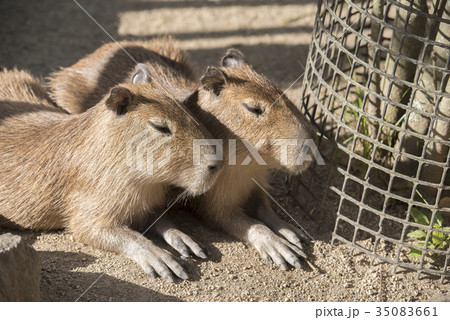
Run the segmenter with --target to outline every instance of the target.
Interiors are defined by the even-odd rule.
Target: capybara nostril
[[[216,173],[218,170],[219,172],[219,170],[221,166],[219,165],[209,165],[208,168],[209,172],[212,174]]]

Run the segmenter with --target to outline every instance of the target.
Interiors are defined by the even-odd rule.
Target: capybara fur
[[[153,69],[151,74],[153,78],[157,78],[156,87],[162,78],[166,78],[165,84],[170,84],[178,72],[190,80],[194,80],[194,74],[188,63],[187,55],[178,49],[172,37],[165,37],[143,42],[142,47],[139,43],[130,42],[108,43],[101,47],[88,57],[79,61],[74,65],[55,72],[48,78],[48,85],[50,89],[50,96],[55,103],[71,114],[80,113],[95,105],[113,86],[129,80],[134,73],[135,65],[142,62],[151,62]],[[142,50],[143,46],[150,46],[153,50]],[[175,91],[178,87],[171,87]],[[110,72],[116,70],[119,72]]]
[[[196,196],[208,190],[217,178],[220,161],[204,161],[198,165],[193,164],[193,139],[210,139],[211,135],[202,125],[196,125],[194,115],[180,111],[180,104],[148,80],[115,86],[93,107],[80,115],[68,115],[57,109],[51,110],[44,102],[40,105],[36,103],[30,108],[30,102],[39,102],[41,98],[34,98],[35,88],[21,90],[23,101],[8,101],[9,94],[17,88],[27,87],[24,83],[19,84],[12,81],[9,72],[1,72],[0,85],[8,95],[0,97],[0,213],[1,225],[37,230],[48,230],[66,228],[72,233],[75,239],[98,248],[124,253],[139,263],[145,271],[151,275],[158,274],[168,280],[173,280],[171,271],[181,278],[187,277],[183,267],[167,252],[130,227],[140,227],[151,217],[155,220],[165,210],[169,190],[174,186],[184,189],[186,194]],[[164,165],[150,168],[144,165],[133,165],[134,161],[143,161],[153,154],[153,159],[166,159]],[[130,158],[126,151],[131,142],[135,143],[137,151],[133,153],[138,159]],[[170,157],[165,158],[167,149],[171,152]]]
[[[267,193],[269,169],[283,169],[292,174],[301,174],[313,161],[302,161],[305,151],[305,141],[316,142],[316,131],[309,122],[275,84],[262,75],[256,72],[239,50],[229,49],[221,60],[219,67],[208,67],[199,82],[193,82],[191,72],[185,72],[189,67],[177,65],[162,64],[152,57],[157,53],[152,47],[158,40],[147,43],[119,43],[124,49],[133,48],[131,56],[148,57],[146,61],[139,59],[139,67],[146,70],[153,80],[158,83],[173,96],[181,99],[188,95],[186,102],[189,108],[211,132],[216,139],[222,139],[225,167],[221,170],[218,180],[211,189],[203,195],[189,201],[190,207],[205,219],[239,239],[252,243],[265,260],[272,260],[280,267],[285,269],[290,265],[299,267],[301,263],[299,257],[304,255],[300,240],[304,240],[304,233],[292,225],[285,222],[274,213]],[[128,82],[132,82],[133,59],[120,53],[121,49],[117,44],[106,44],[74,65],[50,76],[51,83],[62,83],[66,85],[51,89],[54,95],[59,90],[58,96],[66,94],[66,101],[71,103],[77,99],[92,99],[93,93],[107,92],[110,87],[116,84],[113,80],[118,75],[128,74]],[[111,80],[92,86],[81,92],[67,88],[75,87],[78,82],[89,82],[88,78],[100,78]],[[86,64],[90,67],[89,72],[84,72]],[[80,105],[78,110],[85,110],[84,105]],[[114,57],[109,60],[104,57]],[[99,99],[100,93],[94,99]],[[175,50],[172,43],[171,50]],[[158,48],[163,44],[163,39]]]
[[[32,104],[37,104],[54,107],[55,106],[46,91],[44,82],[39,78],[32,75],[28,71],[19,70],[15,68],[9,71],[6,67],[1,70],[1,75],[0,98],[3,100],[25,102]]]

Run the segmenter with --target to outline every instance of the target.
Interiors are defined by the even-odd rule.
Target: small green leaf
[[[416,223],[417,223],[428,226],[430,223],[428,217],[418,209],[416,208],[411,208],[411,214],[413,217]]]
[[[416,258],[420,258],[422,255],[422,251],[418,249],[412,248],[410,250],[409,256]]]
[[[445,236],[444,233],[440,232],[432,232],[432,240],[434,244],[435,242],[435,240],[441,242],[443,242],[445,240]]]
[[[437,237],[432,237],[431,239],[433,244],[437,246],[438,248],[442,245],[443,239],[441,239]]]
[[[440,212],[438,210],[435,215],[435,221],[434,221],[438,226],[438,228],[442,228],[443,218]]]
[[[444,227],[441,229],[446,230],[450,230],[450,227]],[[448,236],[450,236],[449,234]]]
[[[427,235],[425,231],[421,230],[416,230],[414,231],[409,233],[406,235],[410,238],[418,239],[423,240],[425,240],[426,236]]]

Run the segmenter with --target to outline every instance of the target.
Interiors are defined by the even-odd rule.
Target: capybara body
[[[63,114],[62,110],[58,110],[51,100],[45,88],[42,80],[25,71],[15,69],[11,70],[5,68],[0,71],[1,76],[0,81],[0,102],[2,106],[2,110],[0,116],[0,123],[11,122],[20,122],[17,118],[12,116],[19,113],[26,114],[36,111],[41,111],[46,110],[50,112],[45,115],[52,117],[56,114]],[[19,102],[20,106],[16,106]]]
[[[57,109],[51,110],[43,103],[40,108],[36,103],[30,109],[27,96],[22,97],[25,102],[8,101],[6,97],[0,97],[0,174],[2,181],[0,188],[0,221],[2,225],[39,230],[48,230],[67,227],[77,240],[99,248],[124,253],[139,263],[148,274],[158,274],[169,280],[173,280],[170,270],[183,279],[188,277],[180,264],[167,252],[159,248],[141,234],[132,230],[130,226],[141,226],[150,217],[157,218],[164,211],[169,189],[175,186],[185,189],[188,195],[198,195],[208,190],[217,177],[217,168],[221,165],[216,161],[205,161],[198,166],[192,164],[192,140],[197,139],[207,139],[212,137],[204,127],[196,125],[194,116],[179,111],[179,103],[146,81],[116,86],[94,106],[81,115],[68,115]],[[134,160],[141,161],[152,155],[154,160],[164,158],[168,149],[171,153],[165,165],[152,167],[133,165]],[[144,159],[131,159],[126,151],[131,142],[136,143],[139,152],[134,154]],[[11,76],[4,72],[0,76],[0,85],[9,85],[2,78]]]
[[[305,140],[316,141],[316,134],[314,128],[275,84],[255,71],[240,51],[231,48],[222,59],[220,67],[209,67],[202,77],[200,83],[194,83],[190,72],[184,73],[187,67],[171,66],[164,64],[155,65],[155,60],[139,61],[141,68],[145,68],[149,75],[175,97],[185,96],[189,91],[188,105],[190,109],[212,133],[215,138],[222,140],[225,160],[217,181],[211,189],[203,195],[191,200],[190,204],[195,211],[204,218],[237,238],[252,243],[266,260],[272,259],[280,268],[287,269],[287,263],[296,267],[300,266],[299,256],[304,256],[301,245],[302,233],[296,228],[280,219],[273,211],[267,194],[269,169],[283,169],[294,174],[299,174],[307,168],[310,162],[301,160]],[[72,84],[84,81],[83,66],[88,64],[91,68],[88,74],[106,74],[113,80],[116,73],[130,75],[134,66],[130,65],[125,69],[121,69],[127,62],[122,61],[113,66],[109,61],[102,59],[105,55],[104,50],[111,50],[110,56],[115,56],[114,52],[121,50],[117,45],[107,44],[83,59],[78,63],[51,76],[51,82],[65,83],[63,87],[51,88],[53,94],[60,89],[70,95]],[[140,52],[139,56],[152,56],[154,42],[146,44],[125,44],[133,47],[134,53]],[[87,97],[97,90],[94,86],[85,91],[77,94]],[[74,93],[67,101],[75,99]],[[134,61],[129,56],[123,59]],[[109,83],[110,87],[116,83]]]
[[[43,81],[26,71],[14,69],[10,70],[4,68],[0,70],[1,74],[0,99],[10,101],[27,102],[25,103],[40,105],[54,107],[54,105],[47,92]]]

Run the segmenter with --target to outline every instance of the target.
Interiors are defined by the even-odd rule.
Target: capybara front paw
[[[262,256],[264,260],[268,262],[272,261],[283,270],[288,270],[288,264],[297,268],[301,268],[301,263],[300,258],[306,258],[305,253],[295,245],[278,236],[267,227],[262,225],[256,225],[258,226],[253,226],[249,232],[249,240]]]
[[[306,234],[298,228],[293,225],[283,221],[279,225],[272,229],[276,234],[283,237],[292,244],[293,244],[302,250],[303,248],[302,242],[304,243],[308,243],[310,242]]]
[[[189,236],[179,230],[175,229],[169,229],[163,233],[163,237],[167,243],[180,253],[184,257],[189,257],[191,252],[196,256],[206,260],[207,256],[204,247],[199,243],[195,241]]]
[[[142,248],[140,248],[131,254],[131,257],[140,264],[144,271],[152,277],[160,276],[162,278],[170,282],[174,282],[175,280],[173,275],[185,280],[189,278],[181,262],[177,260],[174,256],[167,251],[158,247],[152,243]]]

